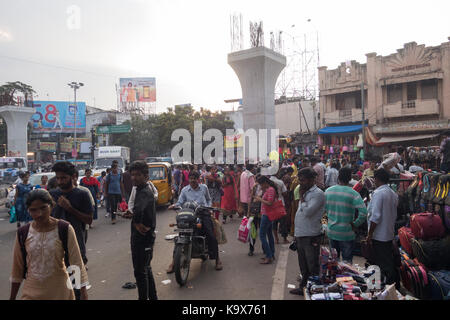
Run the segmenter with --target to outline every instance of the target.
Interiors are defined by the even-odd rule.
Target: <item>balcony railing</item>
[[[325,119],[325,123],[328,124],[350,123],[361,121],[361,117],[362,113],[361,109],[347,109],[345,110],[338,110],[331,112],[327,112],[324,117]]]
[[[439,114],[439,101],[436,99],[427,99],[425,100],[419,100],[407,101],[403,103],[400,101],[394,104],[383,105],[384,118],[395,118],[409,116],[434,115]]]
[[[402,103],[402,109],[404,109],[415,108],[416,106],[416,101],[414,100],[410,100],[412,101],[408,101],[404,103]]]
[[[339,110],[339,116],[340,118],[351,117],[352,115],[352,109],[347,109],[349,110]]]

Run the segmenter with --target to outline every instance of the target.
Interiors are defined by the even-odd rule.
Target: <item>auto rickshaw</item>
[[[171,204],[173,200],[172,185],[173,181],[172,177],[171,164],[166,162],[154,162],[152,163],[147,163],[149,170],[149,179],[154,185],[158,191],[158,195],[157,206],[162,206],[166,205]]]

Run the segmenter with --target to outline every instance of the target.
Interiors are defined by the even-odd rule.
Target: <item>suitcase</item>
[[[401,265],[400,270],[401,280],[405,288],[418,299],[424,299],[429,295],[428,276],[426,268],[422,265],[416,260],[411,260],[407,254],[403,252],[401,258]]]
[[[445,229],[441,218],[438,214],[426,212],[427,213],[418,213],[411,216],[410,223],[411,228],[412,232],[416,238],[424,240],[428,240],[439,239],[443,238],[445,234]]]
[[[440,271],[432,271],[428,272],[429,288],[429,299],[434,300],[450,300],[450,270],[442,270]]]
[[[418,239],[411,239],[411,245],[414,255],[418,261],[424,265],[427,269],[432,270],[450,269],[450,236],[440,240],[434,240],[426,241]]]
[[[403,227],[398,230],[398,234],[401,246],[406,253],[411,257],[413,257],[413,251],[411,245],[411,239],[414,238],[414,235],[409,227]]]

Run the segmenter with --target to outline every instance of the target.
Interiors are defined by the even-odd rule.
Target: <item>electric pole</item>
[[[72,153],[74,154],[75,165],[76,167],[76,163],[78,152],[77,153],[76,135],[76,128],[77,122],[76,124],[77,118],[77,109],[76,90],[83,86],[84,86],[84,84],[80,82],[81,83],[74,82],[72,82],[68,84],[73,90],[74,88],[74,109],[75,107],[74,114],[74,148]]]
[[[91,168],[95,167],[94,166],[94,154],[96,147],[96,136],[95,129],[93,126],[90,131],[91,133]]]

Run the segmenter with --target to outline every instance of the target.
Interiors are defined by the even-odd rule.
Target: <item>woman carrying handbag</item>
[[[278,197],[277,189],[275,183],[265,176],[258,177],[257,183],[261,186],[263,193],[262,198],[258,196],[254,196],[254,201],[262,202],[261,209],[261,222],[259,235],[266,258],[262,258],[261,264],[271,264],[275,259],[275,250],[274,239],[272,231],[272,221],[279,219],[286,214],[284,207]]]

